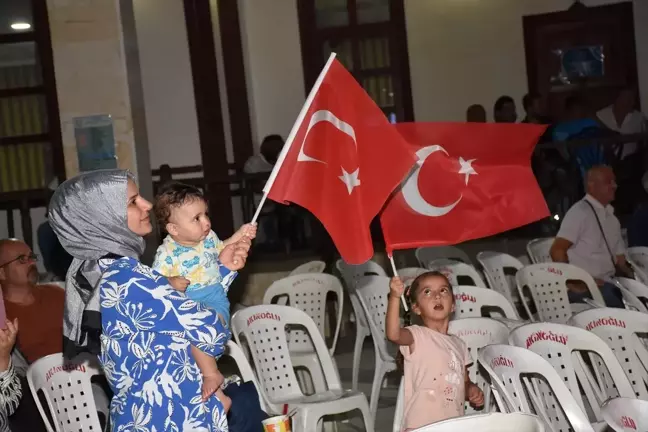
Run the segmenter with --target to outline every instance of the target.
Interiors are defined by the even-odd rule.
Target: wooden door
[[[635,48],[632,1],[597,7],[587,7],[577,3],[568,10],[540,15],[525,16],[523,19],[528,85],[529,90],[545,96],[549,113],[559,119],[563,115],[565,99],[570,95],[577,93],[587,101],[591,112],[594,112],[612,103],[621,88],[628,85],[637,85],[637,72]]]

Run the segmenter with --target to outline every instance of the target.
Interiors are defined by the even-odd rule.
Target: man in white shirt
[[[550,252],[553,261],[570,263],[585,270],[596,280],[607,306],[624,308],[618,288],[610,282],[618,269],[628,275],[633,274],[625,259],[625,246],[622,238],[620,222],[614,214],[614,210],[610,204],[614,199],[617,186],[612,169],[606,166],[595,166],[586,173],[586,188],[587,194],[583,199],[572,206],[565,216]],[[580,303],[591,295],[584,284],[571,283],[567,286],[570,303]]]
[[[612,130],[625,135],[637,134],[645,132],[646,124],[646,120],[642,113],[635,109],[636,103],[636,91],[632,88],[622,89],[614,102],[615,103],[597,112],[597,117],[605,126]],[[625,143],[622,155],[622,159],[636,152],[637,147],[636,143]]]

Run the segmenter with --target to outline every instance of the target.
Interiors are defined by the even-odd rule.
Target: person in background
[[[0,240],[0,284],[4,298],[6,313],[9,319],[19,319],[21,328],[17,338],[17,346],[30,364],[46,355],[62,352],[62,333],[64,301],[64,290],[54,285],[38,285],[39,275],[36,263],[37,257],[26,243],[13,239]]]
[[[10,321],[6,320],[4,329],[0,329],[0,432],[9,432],[13,429],[16,432],[18,431],[14,428],[10,429],[9,424],[8,417],[12,415],[18,406],[22,396],[22,386],[11,360],[11,354],[19,328],[17,320]]]
[[[259,153],[250,157],[246,162],[244,166],[244,172],[250,174],[271,172],[284,145],[284,140],[280,135],[274,134],[265,137],[261,144]]]
[[[39,274],[36,264],[37,257],[26,243],[13,239],[0,240],[0,285],[3,295],[7,318],[21,323],[18,331],[16,347],[19,353],[14,360],[14,365],[24,388],[28,385],[24,375],[29,364],[47,355],[61,352],[62,348],[64,297],[64,290],[54,285],[38,285]],[[23,392],[18,406],[10,420],[13,430],[34,432],[46,430],[31,393]],[[18,359],[26,364],[19,364]]]
[[[47,218],[47,207],[46,210],[46,220],[38,227],[37,232],[38,245],[42,256],[44,266],[51,280],[57,280],[61,281],[65,280],[67,270],[72,262],[72,258],[62,247],[56,235],[52,229]]]
[[[611,203],[614,199],[617,187],[613,170],[606,166],[595,166],[588,171],[586,177],[586,196],[571,207],[563,219],[560,229],[550,250],[551,259],[556,262],[570,263],[588,272],[595,280],[608,307],[624,308],[619,289],[610,281],[619,271],[628,277],[632,277],[632,271],[625,260],[625,246],[622,238],[620,222],[615,215]],[[582,283],[569,283],[568,288],[568,296],[570,303],[583,303],[585,298],[592,298],[588,288]]]
[[[643,188],[639,194],[635,198],[638,203],[630,219],[628,226],[628,247],[648,247],[648,171],[643,175],[641,183]]]
[[[622,88],[613,104],[597,112],[596,116],[601,123],[611,130],[628,135],[641,133],[646,131],[646,119],[644,115],[636,109],[637,98],[635,89],[631,87]],[[637,151],[637,143],[625,143],[621,156],[621,160]]]
[[[522,122],[522,123],[541,124],[549,124],[550,122],[548,118],[544,114],[545,111],[542,97],[536,93],[527,93],[523,98],[522,102],[526,115]]]
[[[474,104],[469,106],[466,112],[466,121],[476,123],[487,123],[487,117],[485,108],[479,104]]]
[[[494,105],[494,119],[496,123],[514,123],[517,121],[517,117],[516,106],[514,100],[509,96],[504,95],[498,98]]]

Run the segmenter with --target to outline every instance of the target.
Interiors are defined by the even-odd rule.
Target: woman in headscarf
[[[143,237],[152,231],[149,215],[151,204],[139,195],[133,176],[125,170],[101,170],[80,175],[65,182],[57,189],[50,203],[49,219],[62,245],[75,258],[67,274],[64,325],[64,354],[71,358],[83,350],[99,354],[108,381],[114,394],[111,404],[111,424],[114,431],[227,431],[227,420],[221,402],[214,396],[203,402],[201,396],[201,375],[190,352],[191,344],[216,357],[222,353],[230,336],[229,330],[220,323],[216,313],[188,299],[184,294],[173,290],[167,279],[138,261],[145,248]],[[244,265],[249,247],[249,239],[224,248],[219,257],[221,263],[231,271],[231,277],[223,277],[224,283],[231,284],[238,269]]]

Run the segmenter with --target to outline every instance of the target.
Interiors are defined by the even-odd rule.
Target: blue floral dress
[[[215,357],[220,357],[231,335],[228,329],[222,326],[215,312],[202,306],[173,289],[163,276],[132,258],[122,258],[114,260],[101,260],[103,275],[100,284],[102,323],[102,350],[100,359],[108,381],[114,393],[110,408],[112,429],[116,432],[135,432],[190,431],[211,432],[228,430],[226,416],[219,400],[214,396],[204,403],[201,398],[202,377],[190,352],[190,344]]]

